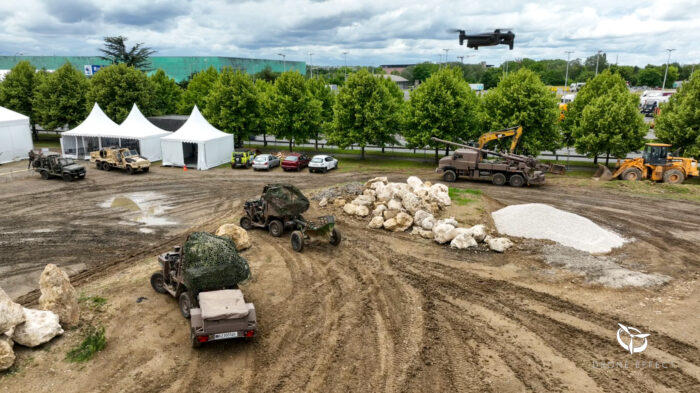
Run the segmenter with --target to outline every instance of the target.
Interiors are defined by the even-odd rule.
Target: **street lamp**
[[[310,74],[311,78],[313,78],[313,70],[312,65],[311,67],[313,53],[309,53],[310,61],[309,60]]]
[[[457,56],[458,59],[460,59],[460,62],[463,64],[464,63],[463,58],[464,60],[464,56]]]
[[[667,77],[668,70],[670,61],[671,52],[675,50],[676,49],[666,49],[667,52],[668,50],[668,57],[666,69],[662,86],[662,90],[664,90]]]
[[[344,57],[344,61],[345,67],[344,66],[345,77],[345,81],[347,81],[347,56],[348,52],[346,51],[343,52]]]
[[[443,49],[443,50],[445,53],[445,64],[447,67],[448,59],[448,53],[449,49]]]
[[[281,56],[283,59],[283,68],[285,73],[286,71],[286,55],[282,53],[278,53],[278,56]]]
[[[599,59],[600,55],[602,52],[602,50],[598,50],[597,54],[596,63],[596,69],[595,74],[597,77],[598,71]]]
[[[566,70],[565,83],[565,87],[568,86],[568,74],[570,59],[570,54],[574,52],[572,51],[568,51],[564,52],[567,53],[567,61]]]

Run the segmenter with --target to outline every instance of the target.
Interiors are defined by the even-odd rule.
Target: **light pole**
[[[344,62],[345,66],[344,69],[345,77],[344,77],[346,82],[347,80],[347,56],[348,52],[346,51],[343,52],[344,58]]]
[[[283,67],[284,72],[286,72],[286,55],[282,53],[278,53],[278,56],[281,56],[283,59],[283,65],[284,69]]]
[[[448,60],[448,53],[449,49],[443,49],[443,50],[445,53],[445,66],[447,66]]]
[[[458,56],[456,57],[461,60],[460,61],[463,65],[464,61],[464,56]]]
[[[668,70],[670,61],[671,52],[675,50],[676,49],[666,49],[667,52],[668,50],[668,57],[667,64],[664,76],[664,78],[662,86],[662,90],[664,90],[667,77]]]
[[[565,79],[565,83],[564,87],[568,86],[568,74],[570,59],[570,54],[574,52],[572,51],[568,51],[564,52],[567,53],[567,61]]]
[[[309,55],[310,59],[309,63],[311,64],[309,64],[310,70],[310,75],[312,79],[313,77],[313,69],[311,63],[312,63],[312,59],[313,53],[310,52]]]
[[[595,74],[597,77],[598,72],[599,60],[600,55],[602,52],[602,50],[598,50],[597,54],[596,63],[596,69]]]

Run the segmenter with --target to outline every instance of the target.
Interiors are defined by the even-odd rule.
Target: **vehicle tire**
[[[279,237],[283,234],[284,228],[283,224],[281,221],[277,220],[272,220],[269,224],[268,229],[271,236],[275,237]]]
[[[679,184],[683,183],[685,179],[685,175],[684,174],[681,170],[677,169],[673,169],[666,171],[663,176],[663,179],[665,183],[672,184]]]
[[[145,173],[149,172],[150,168],[151,167],[146,167],[141,170]]]
[[[191,328],[190,337],[192,348],[197,348],[201,346],[201,343],[197,340],[197,336],[195,334],[194,329]]]
[[[333,228],[333,229],[330,236],[329,242],[330,244],[335,246],[339,245],[342,239],[342,237],[340,231],[335,228]]]
[[[624,171],[621,176],[622,179],[628,181],[636,181],[641,180],[642,176],[642,172],[637,168],[629,168]]]
[[[102,163],[100,161],[96,161],[95,163],[96,169],[101,170],[102,170]]]
[[[163,273],[161,272],[157,272],[151,275],[150,282],[153,288],[157,293],[166,294],[167,290],[165,289],[165,285]]]
[[[103,164],[103,170],[108,171],[112,170],[111,169],[111,167],[109,163],[105,162]]]
[[[62,175],[62,179],[67,182],[69,182],[73,181],[73,177],[69,173],[65,173]]]
[[[127,166],[126,169],[126,170],[129,175],[133,175],[134,174],[134,170],[131,166]]]
[[[457,177],[456,173],[452,170],[446,170],[443,175],[443,180],[447,182],[452,182],[456,181]]]
[[[49,175],[47,171],[42,171],[41,174],[42,179],[47,180],[49,179]]]
[[[322,171],[323,173],[327,173],[328,171],[327,165],[326,167],[324,167]]]
[[[291,235],[291,241],[292,249],[297,252],[302,252],[304,246],[304,242],[303,235],[300,231],[294,231]]]
[[[188,293],[184,291],[179,297],[179,305],[180,311],[183,317],[188,319],[189,317],[190,319],[190,309],[192,305],[190,297]]]
[[[506,181],[506,178],[504,174],[500,173],[495,173],[492,178],[492,182],[494,185],[501,186],[505,185]]]
[[[249,216],[244,216],[240,219],[239,223],[242,228],[246,230],[249,230],[253,228],[252,221]]]
[[[525,184],[525,180],[522,175],[518,174],[515,174],[510,176],[509,181],[510,186],[517,187],[521,187]]]
[[[335,169],[338,169],[339,167],[339,163],[337,162],[336,161]]]

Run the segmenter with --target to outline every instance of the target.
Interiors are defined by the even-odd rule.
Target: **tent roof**
[[[1,106],[0,107],[0,121],[11,121],[26,120],[30,119],[27,116]]]
[[[101,109],[97,103],[95,103],[92,110],[86,119],[81,124],[70,130],[62,133],[62,136],[109,136],[118,135],[118,125],[110,119],[107,116]]]
[[[109,135],[112,136],[126,138],[132,138],[136,139],[153,136],[163,136],[172,134],[170,132],[163,130],[156,126],[145,118],[138,108],[136,104],[134,104],[128,116],[118,128],[118,135]]]
[[[209,123],[202,115],[196,105],[195,105],[187,121],[176,131],[170,135],[160,138],[163,140],[171,140],[189,142],[202,142],[217,139],[231,135],[218,130]]]

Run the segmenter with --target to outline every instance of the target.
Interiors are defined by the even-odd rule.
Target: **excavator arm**
[[[495,140],[499,140],[503,138],[509,137],[513,137],[509,151],[510,154],[513,154],[521,136],[522,136],[523,129],[521,125],[500,130],[488,132],[480,136],[478,142],[478,146],[481,150],[488,142]]]

